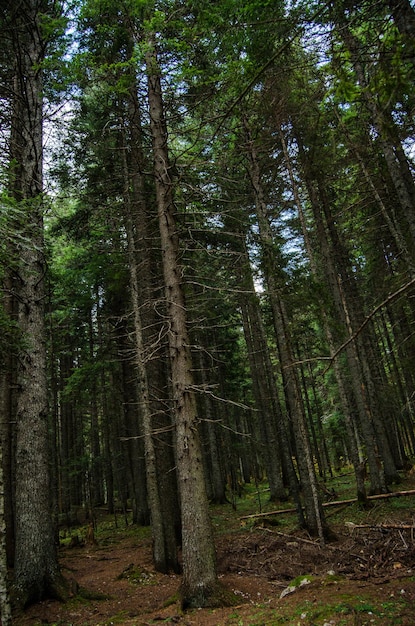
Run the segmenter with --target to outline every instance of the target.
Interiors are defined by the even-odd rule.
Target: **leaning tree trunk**
[[[167,133],[164,116],[159,65],[153,36],[149,36],[147,42],[146,64],[148,79],[148,96],[153,149],[155,182],[168,318],[171,373],[176,434],[177,468],[182,517],[182,535],[183,577],[181,589],[183,607],[201,607],[217,603],[218,584],[214,543],[209,513],[198,428],[190,346],[187,325],[187,317],[182,278],[182,270],[179,263],[179,241],[177,231],[167,144]]]
[[[40,9],[45,12],[48,4],[27,0],[24,11],[21,6],[13,17],[15,21],[14,40],[16,61],[15,74],[14,108],[12,121],[14,142],[11,146],[11,161],[14,165],[11,191],[23,214],[21,226],[19,247],[17,297],[19,303],[18,323],[22,338],[22,347],[18,356],[17,380],[18,386],[16,417],[16,533],[14,587],[17,602],[24,606],[50,595],[60,597],[63,593],[63,582],[58,565],[54,529],[51,515],[48,442],[48,391],[46,369],[45,314],[44,308],[45,298],[44,278],[46,269],[44,254],[43,229],[42,168],[42,75],[41,68],[45,46],[41,31]]]
[[[406,157],[403,152],[401,143],[398,139],[399,133],[395,131],[393,117],[380,107],[370,88],[361,59],[358,41],[343,21],[344,17],[338,21],[339,31],[346,47],[351,56],[357,80],[362,90],[362,96],[371,115],[373,125],[378,135],[378,141],[384,156],[389,173],[396,192],[396,196],[401,206],[404,223],[403,230],[407,227],[411,235],[412,241],[415,241],[415,186]]]

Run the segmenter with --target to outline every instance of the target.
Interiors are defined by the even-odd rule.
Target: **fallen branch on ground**
[[[352,522],[345,522],[346,526],[351,530],[360,529],[389,530],[393,529],[402,530],[406,529],[413,530],[415,529],[415,524],[382,524],[384,523],[378,524],[356,524]]]
[[[310,544],[316,547],[321,547],[321,544],[316,541],[311,540],[293,535],[290,535],[286,533],[272,529],[264,528],[263,530],[270,533],[271,534],[275,534],[283,537],[288,539],[294,543],[297,542],[301,542],[305,543]]]
[[[282,509],[275,511],[253,514],[240,517],[241,520],[251,519],[263,517],[271,517],[271,516],[295,513],[297,512],[297,508],[290,508],[288,509]],[[402,491],[390,493],[382,494],[378,494],[366,497],[369,501],[382,499],[386,499],[394,497],[398,497],[415,495],[415,490],[409,490],[407,491]],[[358,498],[353,499],[332,501],[333,502],[327,502],[322,504],[323,507],[329,507],[355,503],[358,502]]]

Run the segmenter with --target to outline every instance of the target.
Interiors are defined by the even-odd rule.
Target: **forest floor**
[[[183,613],[177,598],[180,576],[156,573],[152,565],[150,530],[124,524],[122,518],[103,516],[95,533],[96,543],[84,541],[85,526],[72,530],[69,536],[81,538],[81,544],[70,548],[68,532],[59,551],[63,574],[85,590],[84,597],[76,596],[64,605],[55,601],[45,601],[29,608],[23,615],[15,616],[14,626],[33,626],[43,624],[62,626],[109,626],[116,625],[143,626],[166,623],[188,626],[245,626],[288,625],[315,626],[415,624],[415,496],[378,501],[368,510],[363,511],[355,504],[327,509],[328,522],[337,537],[322,548],[318,542],[296,528],[294,516],[289,514],[269,518],[241,520],[243,516],[258,509],[257,494],[251,494],[237,502],[236,512],[230,504],[211,509],[216,536],[219,577],[223,585],[238,598],[234,607],[193,610]],[[413,474],[398,490],[414,489],[415,478]],[[266,503],[260,508],[272,510],[275,504]]]

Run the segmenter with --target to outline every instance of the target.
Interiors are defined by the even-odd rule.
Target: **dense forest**
[[[3,626],[11,624],[6,570],[15,572],[9,591],[15,603],[25,606],[47,596],[64,598],[68,590],[57,561],[56,532],[82,509],[93,525],[97,507],[132,513],[133,524],[151,525],[154,563],[159,572],[179,572],[179,545],[184,569],[181,590],[183,607],[205,606],[223,600],[216,570],[208,504],[229,502],[245,483],[267,481],[271,501],[293,500],[299,524],[323,543],[331,536],[322,505],[321,484],[345,465],[353,469],[357,499],[364,505],[368,495],[386,493],[415,457],[415,8],[409,0],[124,0],[0,0],[0,198],[0,331],[0,576]]]

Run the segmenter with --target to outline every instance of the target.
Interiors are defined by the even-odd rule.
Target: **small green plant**
[[[151,585],[156,584],[157,581],[154,573],[138,567],[135,567],[134,564],[131,564],[126,568],[117,576],[117,580],[125,579],[132,583],[142,585]]]
[[[123,624],[128,616],[126,611],[123,610],[118,613],[110,618],[105,622],[106,626],[112,626],[116,624]]]

